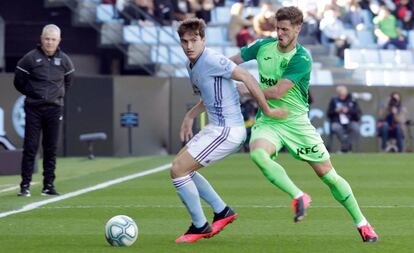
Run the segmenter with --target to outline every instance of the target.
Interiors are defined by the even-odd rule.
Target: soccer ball
[[[134,220],[129,217],[125,215],[118,215],[113,217],[106,223],[105,230],[105,235],[106,239],[110,245],[118,247],[121,246],[130,246],[137,240],[138,236],[138,228]]]

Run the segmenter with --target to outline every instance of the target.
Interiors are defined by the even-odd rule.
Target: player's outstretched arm
[[[237,54],[230,57],[229,58],[229,59],[238,65],[242,64],[244,62],[242,58],[240,53]]]
[[[201,100],[187,112],[183,120],[180,130],[180,140],[183,142],[188,142],[193,136],[192,128],[194,120],[198,115],[205,111],[205,107],[202,100]]]
[[[282,109],[270,108],[267,103],[266,98],[261,89],[259,85],[253,76],[247,71],[242,68],[237,66],[232,73],[232,79],[238,81],[242,81],[252,96],[256,99],[264,114],[268,115],[269,117],[280,118],[285,118],[288,113],[287,111]]]

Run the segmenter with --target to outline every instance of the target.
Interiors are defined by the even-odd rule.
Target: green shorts
[[[291,155],[300,160],[316,162],[322,162],[328,160],[330,157],[329,153],[326,148],[321,137],[317,132],[313,125],[311,124],[309,119],[306,114],[289,121],[281,123],[277,122],[272,124],[266,123],[261,123],[260,120],[253,126],[250,141],[250,143],[258,139],[264,139],[275,145],[276,148],[275,157],[282,147],[286,147]]]

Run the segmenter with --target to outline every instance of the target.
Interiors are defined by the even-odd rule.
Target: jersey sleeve
[[[241,49],[241,57],[245,63],[246,62],[255,59],[261,46],[267,43],[275,40],[271,38],[266,38],[268,39],[259,39],[242,48]]]
[[[222,76],[222,77],[227,79],[231,79],[231,77],[232,73],[237,65],[225,56],[218,54],[213,54],[208,59],[207,66],[209,69],[209,74],[212,76]]]
[[[65,88],[68,89],[72,84],[73,77],[75,69],[73,63],[69,57],[68,55],[64,54],[65,60],[65,71],[64,76]]]
[[[306,54],[295,54],[289,62],[289,63],[281,78],[284,78],[290,80],[295,84],[299,83],[303,78],[309,75],[311,70],[312,60],[310,56]]]
[[[14,81],[14,85],[17,90],[21,93],[27,96],[28,94],[27,88],[27,84],[29,77],[31,73],[31,69],[32,69],[31,65],[32,60],[30,59],[32,58],[30,52],[23,57],[23,58],[18,61],[15,72]]]

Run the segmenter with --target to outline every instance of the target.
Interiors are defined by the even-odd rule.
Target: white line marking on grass
[[[22,208],[6,212],[0,213],[0,219],[11,215],[33,210],[40,207],[45,205],[63,200],[77,196],[93,191],[101,189],[130,180],[152,174],[165,170],[171,167],[171,164],[166,164],[161,166],[148,170],[141,172],[136,173],[131,175],[112,180],[89,187],[72,192],[67,193],[60,196],[51,198],[41,201],[31,203],[22,207]]]
[[[41,208],[48,209],[83,209],[104,208],[121,208],[119,209],[128,208],[184,208],[184,205],[145,205],[134,204],[130,205],[67,205],[63,206],[43,207]],[[238,208],[248,208],[259,209],[259,208],[268,209],[289,208],[292,206],[284,205],[276,205],[272,206],[268,205],[231,205],[231,207]],[[395,208],[414,208],[414,205],[377,205],[373,206],[369,205],[370,206],[360,206],[363,208],[384,209]],[[309,208],[323,209],[328,208],[337,208],[341,209],[344,207],[339,205],[333,206],[328,206],[324,205],[314,206],[313,205]],[[209,206],[204,206],[202,207],[206,208]]]
[[[11,191],[12,191],[16,190],[20,188],[20,185],[15,185],[11,187],[10,187],[0,190],[0,193]],[[30,186],[35,185],[39,182],[32,182],[31,184],[32,185]],[[10,185],[6,185],[9,186],[14,184],[8,184]]]

